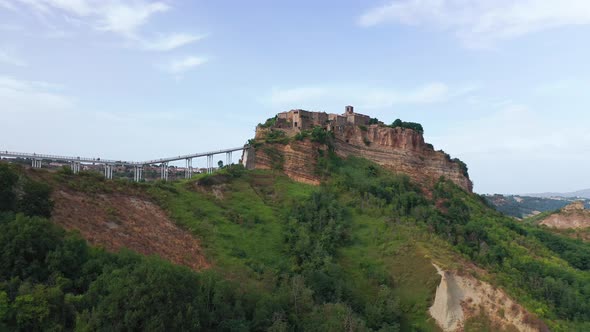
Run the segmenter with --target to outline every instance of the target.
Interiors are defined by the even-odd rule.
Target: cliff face
[[[410,129],[385,127],[376,125],[365,127],[351,126],[335,133],[335,150],[338,155],[345,157],[352,155],[364,157],[394,171],[406,174],[418,182],[433,181],[442,176],[452,181],[471,193],[473,185],[470,179],[464,173],[460,164],[451,160],[444,152],[435,151],[431,145],[425,143],[422,134]]]
[[[539,223],[552,228],[563,229],[579,229],[590,228],[590,211],[585,209],[583,202],[579,201],[571,204],[565,207],[559,212],[551,215]]]
[[[246,168],[251,169],[273,169],[282,171],[289,177],[294,180],[299,182],[316,185],[320,184],[320,178],[316,173],[317,160],[319,156],[318,150],[325,149],[325,147],[308,141],[296,141],[289,144],[272,144],[266,143],[262,146],[255,148],[250,148],[243,157]]]
[[[406,174],[417,182],[431,184],[442,175],[464,189],[472,192],[472,182],[465,174],[460,164],[450,160],[446,154],[442,152],[435,151],[431,145],[425,143],[422,134],[410,129],[394,128],[376,125],[369,126],[348,126],[336,129],[334,133],[334,152],[341,157],[355,156],[363,157],[394,171]],[[270,143],[264,143],[256,148],[251,148],[244,158],[246,168],[267,169],[275,169],[284,171],[288,176],[297,181],[313,184],[319,184],[320,180],[315,171],[319,154],[318,150],[327,149],[324,145],[310,142],[308,139],[300,141],[291,139],[288,144]],[[256,140],[261,141],[269,130],[268,129],[257,128]]]

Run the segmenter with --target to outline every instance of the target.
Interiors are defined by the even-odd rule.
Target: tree
[[[223,162],[222,160],[219,160],[217,164],[218,164],[218,166],[220,169],[223,168],[224,163]]]
[[[43,280],[48,276],[46,261],[48,254],[58,246],[64,232],[48,221],[37,217],[30,218],[18,213],[14,219],[0,224],[0,271],[0,279],[7,280],[13,277],[19,277],[23,280],[29,278],[33,280]]]
[[[18,180],[18,176],[10,166],[6,164],[0,164],[0,211],[9,211],[13,209],[15,204],[16,198],[15,194],[13,189],[16,184]]]
[[[51,187],[46,184],[27,180],[23,187],[23,194],[18,201],[17,206],[17,210],[29,216],[40,216],[49,218],[51,216],[51,212],[53,208],[53,203],[50,198],[51,191]]]
[[[199,281],[196,275],[184,268],[175,266],[156,259],[146,259],[137,264],[126,266],[101,275],[91,286],[86,298],[93,304],[92,313],[88,323],[91,330],[116,330],[137,331],[141,330],[164,331],[199,330],[200,324],[197,310],[199,297]]]

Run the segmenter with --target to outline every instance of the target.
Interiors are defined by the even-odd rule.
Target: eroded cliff
[[[551,228],[562,229],[583,229],[590,228],[590,211],[585,209],[583,202],[577,201],[565,207],[558,212],[550,215],[541,221],[540,224]]]
[[[441,151],[435,151],[432,145],[425,143],[424,139],[422,134],[411,129],[401,128],[393,128],[377,125],[369,126],[350,126],[341,131],[335,131],[335,151],[339,156],[346,157],[352,155],[364,157],[394,171],[407,174],[414,180],[418,182],[431,182],[442,176],[452,181],[471,193],[473,185],[468,176],[466,167],[458,161],[454,161],[445,153]]]
[[[457,160],[451,160],[448,154],[441,151],[435,151],[432,145],[425,143],[423,136],[420,132],[406,128],[394,128],[376,124],[367,126],[360,126],[352,125],[335,128],[331,133],[328,144],[313,142],[309,137],[296,139],[297,131],[257,127],[254,147],[250,149],[244,159],[247,168],[266,169],[274,169],[281,170],[291,178],[297,181],[313,184],[317,184],[321,181],[317,171],[318,156],[330,146],[339,157],[357,156],[366,158],[394,171],[406,174],[416,181],[422,183],[431,184],[442,176],[452,181],[465,190],[471,192],[473,185],[468,176],[466,165]],[[274,134],[273,139],[269,140],[269,132]],[[276,132],[283,132],[279,136]]]

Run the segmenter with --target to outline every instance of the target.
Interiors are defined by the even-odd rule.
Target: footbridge
[[[86,164],[98,165],[102,166],[105,178],[108,179],[113,179],[113,173],[117,166],[129,167],[133,169],[134,181],[139,182],[143,179],[143,175],[144,167],[151,166],[159,166],[160,170],[160,178],[165,181],[168,180],[169,170],[169,163],[181,161],[185,162],[184,174],[185,178],[190,178],[194,172],[193,163],[194,159],[203,157],[207,157],[207,173],[212,173],[214,169],[214,155],[226,154],[226,165],[232,164],[232,152],[248,150],[249,144],[244,146],[213,151],[183,155],[137,162],[133,161],[116,160],[99,158],[78,157],[44,154],[15,152],[7,151],[0,151],[0,158],[14,159],[18,158],[31,160],[31,166],[34,168],[41,168],[44,161],[55,162],[63,162],[68,163],[73,173],[77,174],[81,169],[81,165]]]

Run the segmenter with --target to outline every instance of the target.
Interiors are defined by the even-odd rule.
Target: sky
[[[423,124],[426,141],[467,163],[477,193],[518,193],[577,190],[590,187],[590,107],[590,0],[357,0],[293,1],[259,0],[243,1],[159,0],[0,0],[0,150],[133,160],[143,160],[240,146],[253,137],[256,124],[280,112],[296,108],[342,114],[345,105],[354,105],[356,111],[390,123],[398,118]]]

